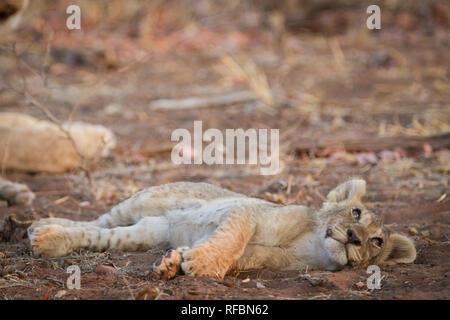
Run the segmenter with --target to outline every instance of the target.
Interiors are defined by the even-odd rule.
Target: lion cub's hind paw
[[[73,221],[61,218],[44,218],[37,221],[34,221],[28,229],[27,231],[29,235],[33,234],[36,229],[46,226],[51,225],[59,225],[65,227],[70,227],[73,225]]]
[[[30,242],[32,247],[35,254],[45,257],[54,257],[65,256],[71,252],[70,244],[67,233],[63,227],[59,225],[52,224],[35,229],[34,231],[30,236]]]

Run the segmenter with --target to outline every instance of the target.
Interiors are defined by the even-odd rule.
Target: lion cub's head
[[[363,206],[361,199],[366,191],[366,181],[359,179],[352,179],[338,186],[328,194],[327,199],[319,213],[320,224],[319,229],[319,236],[323,236],[323,244],[330,257],[336,264],[336,268],[346,265],[365,267],[372,264],[381,265],[391,265],[399,263],[412,263],[416,257],[416,251],[413,242],[406,237],[399,234],[391,234],[384,228],[380,219]]]

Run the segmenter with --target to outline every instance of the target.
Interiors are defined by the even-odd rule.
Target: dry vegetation
[[[72,1],[31,1],[17,30],[5,31],[0,43],[0,111],[15,111],[54,121],[77,120],[101,124],[113,130],[119,143],[111,156],[97,163],[84,162],[81,169],[62,175],[1,170],[3,178],[27,184],[37,196],[31,209],[14,206],[0,208],[0,219],[15,214],[19,222],[54,216],[81,220],[94,218],[142,188],[178,180],[204,181],[280,203],[297,203],[319,206],[330,189],[351,175],[363,176],[368,182],[367,206],[382,216],[388,228],[411,236],[416,242],[419,256],[413,265],[384,269],[383,289],[372,291],[358,284],[368,279],[365,270],[347,269],[338,273],[300,271],[280,272],[260,270],[227,276],[223,281],[182,276],[168,282],[151,280],[150,266],[161,252],[136,253],[113,251],[103,253],[77,252],[66,258],[42,259],[33,256],[18,222],[18,231],[0,243],[0,299],[7,299],[234,299],[450,299],[450,224],[449,179],[450,161],[449,8],[446,1],[422,1],[414,6],[393,0],[379,1],[382,11],[382,30],[370,31],[365,26],[367,2],[363,1],[187,1],[99,1],[79,0],[82,11],[82,31],[67,31],[65,9]],[[275,176],[260,176],[258,168],[250,166],[176,166],[170,160],[170,133],[177,128],[193,129],[193,120],[203,120],[203,128],[280,128],[282,172]],[[82,271],[82,290],[66,290],[67,266],[78,263]],[[178,106],[183,102],[191,107],[180,110],[165,107],[168,100]]]

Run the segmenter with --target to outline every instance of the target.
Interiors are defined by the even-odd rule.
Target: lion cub
[[[303,268],[329,270],[338,270],[347,265],[363,267],[372,264],[382,265],[414,262],[416,255],[416,250],[411,240],[399,234],[391,234],[383,228],[382,222],[360,202],[365,193],[366,181],[358,179],[353,179],[337,187],[328,194],[327,200],[319,210],[297,205],[283,206],[233,192],[205,183],[178,182],[149,188],[141,191],[92,222],[79,222],[55,218],[43,219],[34,223],[28,230],[34,252],[45,257],[64,256],[77,249],[105,250],[111,248],[123,250],[146,250],[154,248],[166,249],[174,248],[152,267],[156,274],[164,278],[171,278],[181,271],[190,275],[203,275],[221,278],[229,271],[267,267],[275,269],[299,269]]]
[[[112,131],[100,125],[95,125],[82,122],[64,123],[59,126],[51,121],[40,120],[25,114],[10,112],[0,112],[0,158],[5,169],[16,169],[34,172],[45,172],[60,173],[77,168],[82,164],[82,157],[90,161],[98,160],[107,155],[116,144],[116,140]]]

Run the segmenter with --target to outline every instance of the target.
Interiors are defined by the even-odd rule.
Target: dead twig
[[[150,53],[146,53],[141,55],[136,59],[127,65],[119,69],[107,77],[101,79],[96,83],[89,87],[89,89],[84,93],[81,96],[73,107],[68,119],[68,123],[72,123],[74,116],[80,105],[90,97],[99,87],[107,82],[119,74],[127,71],[137,64],[145,61],[148,57]]]
[[[29,103],[42,112],[43,112],[47,119],[58,127],[58,128],[66,137],[70,142],[76,153],[81,160],[81,164],[79,168],[85,175],[89,182],[90,188],[93,189],[93,182],[91,174],[87,166],[87,162],[86,158],[80,151],[73,137],[70,132],[70,126],[68,129],[64,127],[62,122],[56,117],[52,114],[50,110],[46,107],[36,98],[28,91],[26,83],[26,79],[23,72],[21,72],[22,82],[22,88],[18,89],[12,86],[10,86],[11,89],[25,97]],[[20,71],[20,65],[25,65],[29,69],[34,69],[22,60],[16,49],[14,44],[11,51],[15,58],[18,64]],[[44,73],[40,73],[40,77],[44,75]]]
[[[291,147],[297,152],[304,152],[313,149],[324,149],[331,146],[340,146],[347,151],[351,152],[358,151],[368,151],[379,152],[385,150],[391,150],[398,147],[407,150],[422,150],[425,143],[429,144],[433,150],[450,148],[450,132],[446,132],[427,136],[407,136],[385,137],[364,137],[342,138],[325,138],[314,141],[305,141],[299,142]]]
[[[23,94],[28,100],[32,105],[44,113],[48,120],[58,126],[58,128],[66,137],[69,140],[77,155],[81,160],[81,164],[79,168],[85,175],[89,182],[91,189],[93,188],[93,182],[91,173],[87,167],[87,162],[86,158],[80,151],[73,137],[70,132],[70,129],[66,129],[63,125],[63,123],[56,118],[52,113],[35,98],[24,88]]]
[[[238,91],[236,92],[226,93],[222,95],[209,97],[193,97],[182,99],[163,99],[155,100],[150,103],[150,109],[155,110],[175,110],[189,109],[221,106],[257,100],[258,96],[255,92],[251,91]]]

